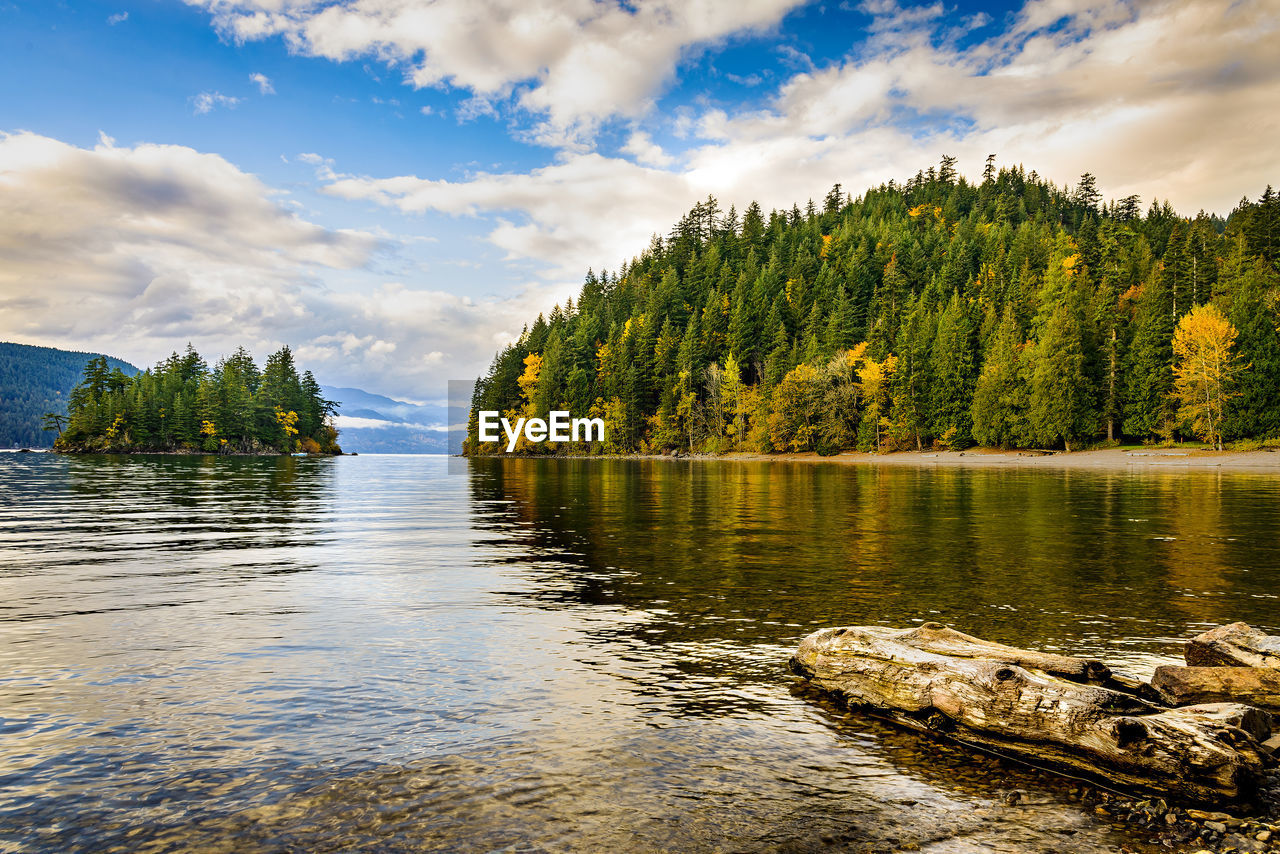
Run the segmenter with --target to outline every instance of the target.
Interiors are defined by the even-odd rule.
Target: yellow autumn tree
[[[723,411],[722,419],[726,435],[730,436],[735,446],[741,444],[746,438],[748,408],[745,404],[745,394],[746,388],[741,380],[741,368],[734,354],[730,353],[727,357],[722,379],[721,396]]]
[[[1178,405],[1178,417],[1190,423],[1194,433],[1206,442],[1222,450],[1222,426],[1227,405],[1234,394],[1231,390],[1237,375],[1249,366],[1240,364],[1234,348],[1237,331],[1215,306],[1211,304],[1195,307],[1180,320],[1174,334],[1173,349],[1175,358],[1173,395]]]
[[[779,450],[802,451],[812,450],[817,437],[817,429],[822,410],[823,381],[817,369],[807,364],[801,364],[787,373],[774,391],[772,411],[769,420],[769,438],[773,446]]]
[[[864,449],[879,453],[882,448],[882,431],[892,425],[888,417],[890,382],[897,368],[897,358],[891,354],[879,361],[864,356],[857,371],[864,408],[860,429],[859,444]]]
[[[525,370],[517,380],[526,404],[531,404],[538,382],[543,362],[542,356],[536,353],[526,356],[524,360]]]

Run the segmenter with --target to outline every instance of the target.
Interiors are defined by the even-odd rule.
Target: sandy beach
[[[1005,451],[977,448],[961,451],[898,452],[882,454],[847,452],[825,458],[814,453],[760,454],[732,454],[716,458],[758,461],[800,461],[845,464],[978,467],[1025,467],[1067,469],[1191,469],[1204,470],[1211,469],[1280,474],[1280,451],[1269,449],[1250,451],[1217,451],[1194,448],[1117,448],[1072,452]]]

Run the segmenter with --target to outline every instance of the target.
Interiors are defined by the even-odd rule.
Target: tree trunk
[[[1221,666],[1205,667],[1161,666],[1156,669],[1151,684],[1169,706],[1185,706],[1194,704],[1227,702],[1242,703],[1272,712],[1280,712],[1280,669],[1264,667],[1237,667]]]
[[[1194,667],[1259,667],[1280,668],[1280,637],[1267,635],[1243,622],[1237,622],[1210,630],[1190,640],[1183,653],[1187,665]]]
[[[1110,670],[1099,662],[1008,647],[958,633],[933,622],[912,630],[860,627],[821,630],[805,638],[790,662],[793,670],[849,705],[874,709],[902,725],[937,732],[1017,758],[1099,778],[1112,784],[1160,792],[1186,800],[1211,804],[1250,797],[1264,762],[1258,739],[1270,725],[1266,716],[1242,706],[1224,704],[1164,710],[1130,694],[1096,684],[1110,680]]]

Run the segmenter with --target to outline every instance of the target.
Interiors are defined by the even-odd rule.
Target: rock
[[[1190,640],[1185,647],[1184,656],[1187,665],[1194,667],[1280,667],[1280,637],[1270,636],[1242,622],[1237,622],[1210,630]]]
[[[1261,741],[1270,736],[1272,719],[1269,713],[1250,705],[1234,702],[1232,703],[1206,703],[1182,708],[1196,708],[1205,716],[1211,716],[1223,724],[1237,728],[1249,734],[1258,744],[1261,751]]]
[[[1255,840],[1265,843],[1270,841],[1272,836],[1272,832],[1268,830],[1264,830],[1257,833],[1254,837]]]
[[[1266,846],[1262,843],[1255,840],[1236,833],[1233,833],[1226,836],[1224,843],[1242,852],[1255,852],[1264,850]]]
[[[1165,704],[1176,707],[1194,704],[1226,702],[1242,703],[1271,711],[1280,711],[1280,669],[1273,667],[1217,666],[1207,667],[1201,666],[1187,667],[1165,665],[1157,667],[1150,684],[1164,698]],[[1269,732],[1259,739],[1264,740],[1269,736]]]
[[[1227,828],[1225,823],[1217,821],[1207,821],[1203,823],[1205,827],[1218,833],[1225,833]]]
[[[1264,749],[1272,753],[1280,752],[1280,733],[1264,741],[1262,745]]]

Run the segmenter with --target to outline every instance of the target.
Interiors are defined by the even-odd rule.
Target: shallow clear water
[[[836,711],[786,673],[786,659],[800,638],[820,625],[938,621],[1003,642],[1097,655],[1141,673],[1180,655],[1180,639],[1231,619],[1280,630],[1280,480],[1221,473],[882,468],[783,462],[482,460],[450,476],[444,458],[377,456],[313,459],[0,456],[0,851],[268,851],[771,851],[776,850],[1109,851],[1145,843],[1068,800],[1067,783]],[[1036,806],[1004,807],[994,797],[1008,787],[1032,791]]]

